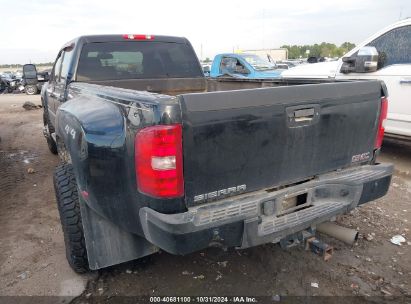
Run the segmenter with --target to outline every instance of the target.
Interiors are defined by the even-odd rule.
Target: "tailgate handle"
[[[313,108],[309,108],[307,109],[303,109],[295,110],[293,113],[293,115],[294,121],[298,122],[311,121],[314,117],[315,113],[315,109]]]
[[[287,119],[287,123],[288,127],[293,128],[308,126],[313,125],[319,122],[320,118],[320,112],[321,108],[319,104],[306,104],[302,105],[292,106],[286,108]]]

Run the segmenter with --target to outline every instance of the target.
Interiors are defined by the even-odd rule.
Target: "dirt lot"
[[[50,154],[42,136],[42,110],[25,111],[22,107],[24,101],[30,101],[41,105],[39,96],[22,95],[0,95],[0,249],[0,295],[77,295],[82,293],[86,284],[88,276],[82,277],[75,274],[64,261],[65,253],[62,234],[52,186],[52,172],[58,161],[57,157]],[[28,169],[33,169],[34,173],[29,174]]]
[[[94,302],[102,302],[114,295],[161,295],[165,296],[180,295],[242,295],[265,296],[288,295],[369,295],[374,296],[389,295],[402,296],[411,294],[411,147],[394,142],[385,142],[380,160],[394,162],[396,169],[391,188],[387,196],[375,202],[370,203],[338,219],[340,224],[360,230],[360,240],[352,247],[322,235],[321,239],[335,247],[334,257],[326,263],[318,257],[299,248],[283,251],[278,245],[270,244],[247,250],[229,250],[211,249],[185,256],[174,256],[162,252],[144,259],[108,268],[90,275],[79,276],[70,270],[65,259],[64,247],[52,185],[52,171],[58,161],[57,157],[49,153],[42,132],[42,110],[25,111],[21,106],[25,100],[31,100],[39,104],[39,96],[30,98],[25,95],[0,95],[0,295],[80,295],[74,302],[85,302],[91,296],[100,295]],[[392,245],[388,239],[400,233],[409,241],[402,246]],[[311,283],[317,283],[319,288],[313,287]],[[28,173],[29,168],[34,169],[34,173]]]

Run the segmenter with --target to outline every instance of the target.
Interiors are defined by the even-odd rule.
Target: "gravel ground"
[[[184,256],[175,256],[162,252],[143,259],[126,263],[81,276],[71,271],[65,259],[65,251],[52,184],[52,171],[58,161],[57,157],[49,153],[42,132],[42,110],[25,111],[21,106],[27,99],[39,104],[39,96],[29,97],[25,95],[0,95],[0,248],[0,295],[38,295],[73,296],[76,303],[88,302],[92,298],[94,303],[106,303],[113,295],[140,296],[171,296],[222,295],[229,296],[242,295],[259,296],[296,295],[351,296],[356,295],[387,296],[411,296],[411,146],[392,141],[385,141],[380,162],[394,162],[396,168],[389,193],[383,198],[365,205],[337,219],[341,225],[359,230],[360,238],[353,247],[321,234],[319,238],[333,246],[335,250],[332,259],[326,262],[315,255],[296,247],[285,251],[273,243],[245,250],[230,250],[210,249]],[[402,246],[392,245],[389,238],[398,234],[403,235],[409,242]]]

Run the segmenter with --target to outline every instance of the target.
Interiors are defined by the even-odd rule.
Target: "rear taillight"
[[[138,190],[143,193],[153,197],[164,198],[174,198],[183,196],[184,190],[182,154],[182,127],[178,124],[173,125],[160,125],[144,128],[137,133],[135,139],[135,164]]]
[[[377,134],[375,142],[375,149],[377,149],[381,148],[382,143],[384,135],[385,129],[384,125],[387,118],[388,104],[388,99],[384,96],[381,100],[381,106],[379,118]]]
[[[124,39],[131,40],[154,40],[154,36],[153,35],[149,35],[133,34],[124,34],[123,37]]]

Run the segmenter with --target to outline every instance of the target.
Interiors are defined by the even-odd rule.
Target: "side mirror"
[[[357,73],[361,73],[374,72],[377,70],[378,64],[378,52],[376,48],[371,46],[365,46],[367,47],[362,47],[358,52],[357,58],[355,64],[355,69]]]
[[[378,52],[376,48],[371,46],[366,46],[359,49],[357,56],[349,57],[342,57],[343,64],[341,68],[341,73],[349,73],[353,72],[358,73],[364,73],[375,72],[378,67]]]

